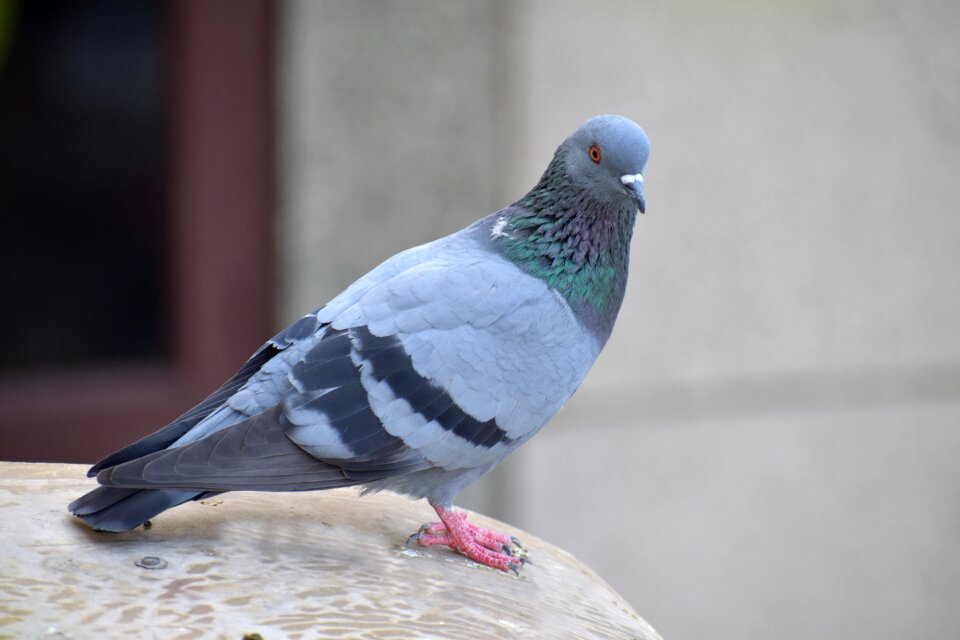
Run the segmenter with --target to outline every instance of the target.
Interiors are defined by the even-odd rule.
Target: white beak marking
[[[636,182],[643,184],[643,175],[639,174],[627,174],[620,177],[621,184],[627,185],[632,184]]]

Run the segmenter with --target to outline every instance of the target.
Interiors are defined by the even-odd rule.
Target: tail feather
[[[71,503],[68,507],[68,510],[75,515],[82,516],[93,514],[109,507],[137,492],[137,490],[111,487],[99,487],[85,494]]]
[[[177,489],[147,490],[109,487],[98,487],[71,503],[68,508],[73,513],[85,521],[94,529],[99,531],[118,532],[135,528],[149,519],[170,508],[204,496],[207,492],[201,491]]]

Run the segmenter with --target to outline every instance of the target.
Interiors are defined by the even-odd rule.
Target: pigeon
[[[104,458],[87,472],[101,485],[70,504],[68,509],[96,530],[114,532],[132,529],[174,506],[229,491],[299,491],[358,486],[366,493],[386,489],[429,502],[440,520],[423,525],[410,539],[422,545],[445,545],[482,565],[517,573],[527,554],[516,537],[469,523],[465,512],[452,507],[456,495],[533,436],[575,392],[609,338],[626,289],[630,242],[638,212],[645,213],[643,172],[649,155],[649,138],[635,122],[618,115],[602,115],[587,120],[559,146],[538,184],[518,201],[453,234],[397,254],[370,271],[321,308],[299,319],[262,345],[234,376],[199,404],[163,428]]]

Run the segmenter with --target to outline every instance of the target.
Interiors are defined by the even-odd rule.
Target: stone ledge
[[[655,639],[660,637],[619,595],[571,555],[535,537],[483,516],[470,515],[473,522],[515,533],[530,551],[532,563],[523,568],[519,578],[482,567],[446,549],[405,547],[406,537],[434,515],[426,504],[385,493],[359,499],[353,489],[293,494],[232,493],[201,503],[190,503],[158,516],[151,528],[118,534],[97,534],[65,511],[68,502],[94,486],[81,465],[0,463],[0,638],[239,638],[258,633],[263,639],[332,637],[355,638],[617,638]],[[163,568],[147,569],[137,564],[160,564]]]

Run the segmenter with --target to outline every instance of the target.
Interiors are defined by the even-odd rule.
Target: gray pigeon
[[[416,498],[426,498],[440,518],[410,537],[423,545],[444,544],[484,565],[516,572],[526,553],[515,538],[473,525],[451,505],[455,495],[534,435],[561,407],[581,383],[611,333],[625,291],[630,241],[638,210],[644,213],[643,174],[650,142],[639,125],[621,116],[607,115],[590,118],[560,145],[539,183],[519,201],[451,235],[394,255],[318,310],[298,320],[265,343],[222,387],[169,425],[105,458],[87,472],[102,485],[71,503],[68,509],[99,531],[125,531],[174,506],[227,491],[300,491],[359,485],[367,492],[389,489]]]

